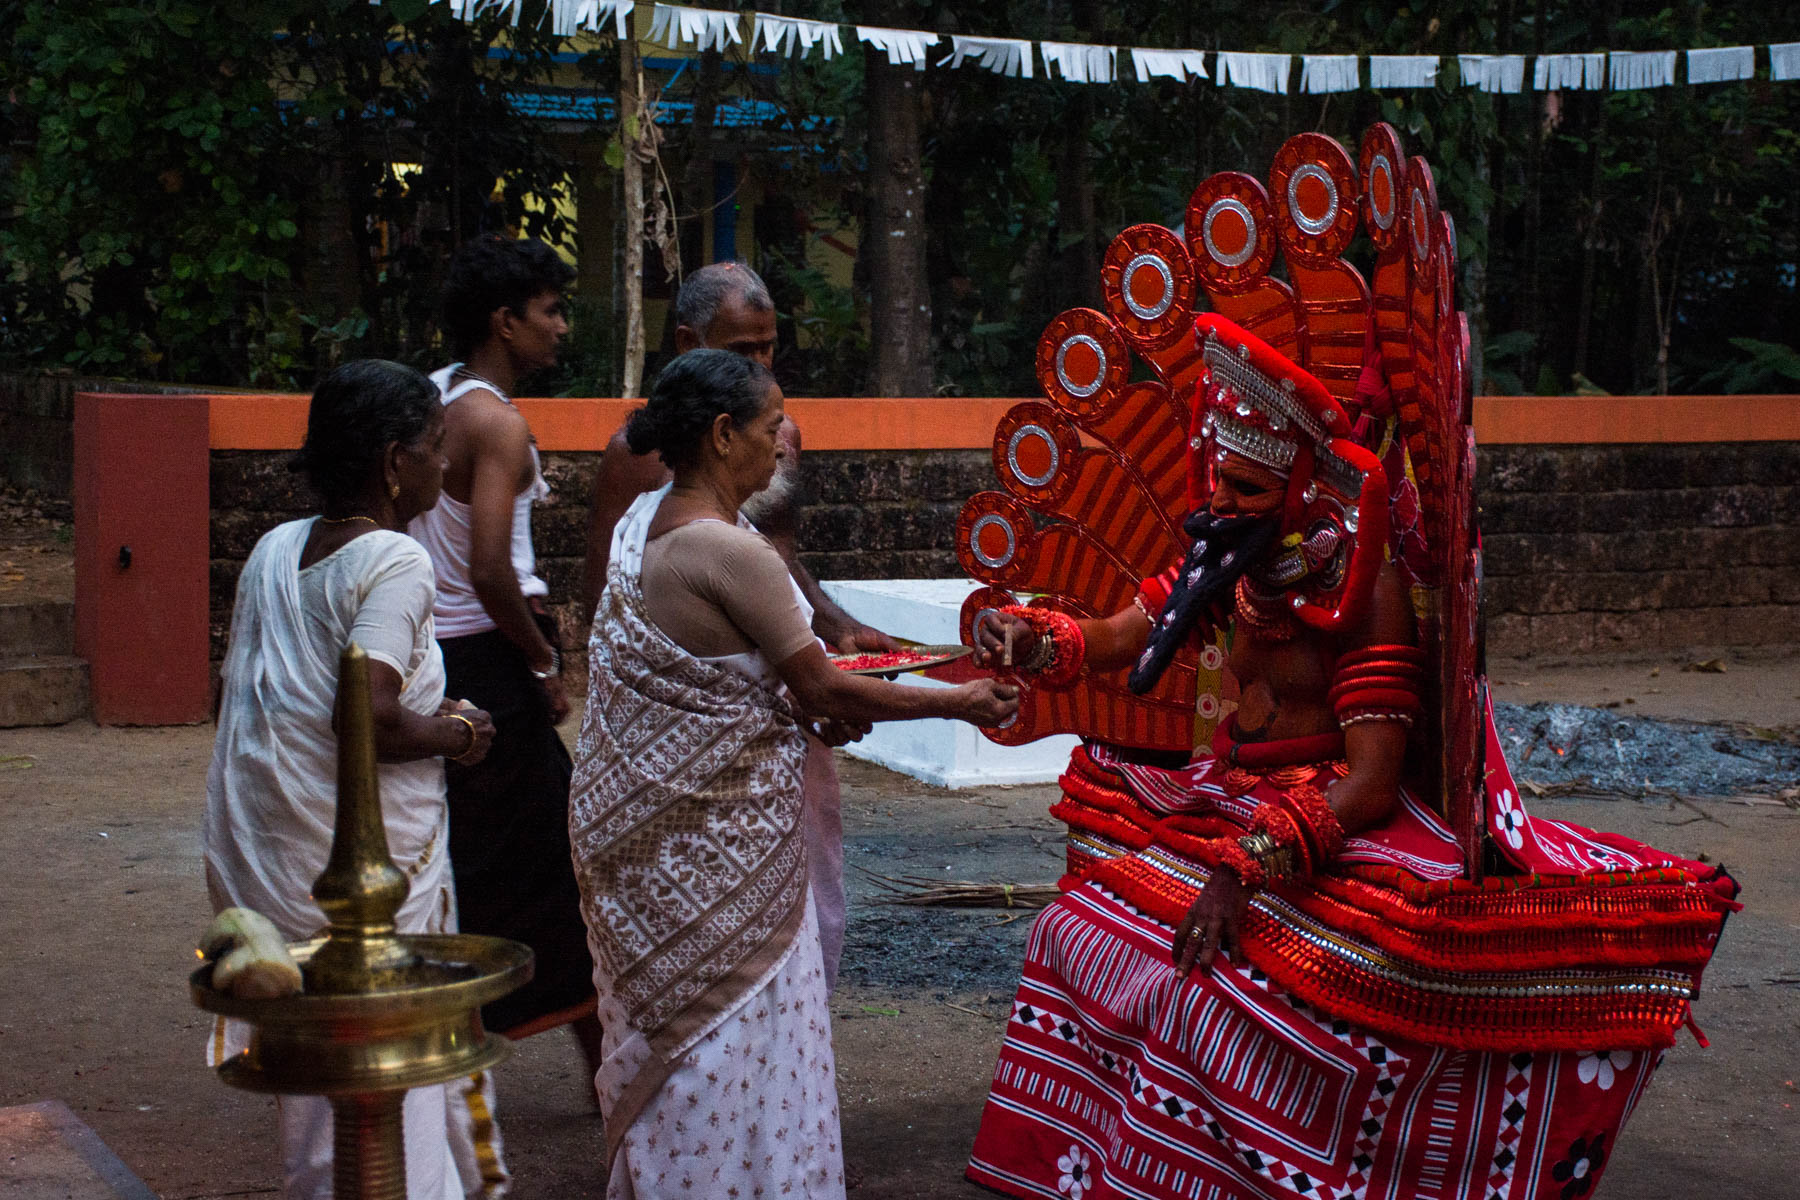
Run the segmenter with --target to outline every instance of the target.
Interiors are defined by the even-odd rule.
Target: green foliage
[[[551,43],[528,27],[514,34],[498,14],[472,27],[423,2],[374,6],[349,0],[244,0],[226,6],[197,0],[10,0],[0,11],[15,37],[0,74],[0,125],[15,153],[0,175],[0,351],[36,366],[210,383],[300,386],[348,352],[430,357],[433,295],[447,249],[481,229],[508,225],[551,237],[563,233],[554,211],[526,211],[523,194],[552,195],[566,173],[532,127],[508,108],[506,89],[542,74]],[[490,65],[484,51],[507,29],[511,52]],[[402,184],[390,167],[395,161],[422,162],[424,168]],[[499,205],[488,200],[494,180],[512,183]]]
[[[1486,95],[1459,84],[1458,51],[1532,53],[1800,40],[1800,7],[1768,0],[1726,6],[1339,0],[1274,8],[1255,0],[1194,5],[1100,0],[813,0],[783,10],[821,19],[1122,45],[1444,56],[1438,86],[1420,91],[1279,96],[1166,80],[1096,87],[933,69],[921,74],[934,381],[948,394],[1029,393],[1037,335],[1060,309],[1098,303],[1097,257],[1117,230],[1142,220],[1180,226],[1192,187],[1215,170],[1263,174],[1286,136],[1313,128],[1353,146],[1370,121],[1388,119],[1433,167],[1441,205],[1456,218],[1462,285],[1491,391],[1794,389],[1792,330],[1800,325],[1800,85],[1767,81],[1622,92]],[[201,382],[301,386],[337,357],[374,352],[423,364],[437,357],[435,298],[449,250],[474,233],[504,227],[555,238],[566,233],[555,210],[522,203],[565,187],[568,170],[546,125],[521,118],[508,93],[546,84],[557,45],[536,21],[537,0],[515,31],[502,5],[471,26],[426,0],[245,0],[226,6],[191,0],[0,0],[0,26],[14,32],[0,80],[0,350],[13,362]],[[754,180],[757,253],[783,318],[783,376],[794,390],[853,395],[867,384],[869,283],[860,272],[845,289],[805,265],[808,232],[862,221],[868,130],[861,52],[852,42],[833,62],[760,59],[774,68],[647,72],[669,101],[764,100],[771,115],[760,131],[666,122],[662,152],[689,269],[712,256],[695,234],[713,199],[707,162],[743,161]],[[599,390],[619,367],[617,308],[606,296],[583,297],[558,390]],[[604,39],[578,65],[598,93],[617,92],[617,56]],[[584,133],[607,168],[622,165],[620,130],[606,122]]]
[[[1731,338],[1729,343],[1748,357],[1726,364],[1699,377],[1697,382],[1702,389],[1730,394],[1794,392],[1800,388],[1800,351],[1790,346],[1743,337]]]

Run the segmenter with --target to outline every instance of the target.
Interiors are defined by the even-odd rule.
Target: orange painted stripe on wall
[[[1800,395],[1759,396],[1589,397],[1477,397],[1473,406],[1478,444],[1593,444],[1800,441]],[[817,450],[989,449],[999,418],[1018,400],[1005,398],[921,397],[917,398],[788,398],[787,408],[801,427],[805,447]],[[209,434],[211,449],[277,450],[298,448],[304,437],[308,397],[301,395],[214,394],[210,397]],[[522,398],[517,402],[545,451],[598,451],[641,401],[615,398]]]

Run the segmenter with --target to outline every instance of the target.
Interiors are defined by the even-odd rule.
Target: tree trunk
[[[926,265],[925,187],[921,161],[921,74],[910,67],[889,66],[884,53],[865,46],[866,92],[869,118],[868,153],[868,193],[862,245],[869,267],[873,361],[869,390],[880,396],[926,395],[931,393],[930,331],[931,311]]]
[[[645,132],[638,127],[643,115],[643,78],[634,27],[629,37],[620,42],[620,91],[618,107],[624,151],[622,169],[624,246],[623,275],[625,302],[625,330],[620,394],[636,398],[641,392],[645,352],[643,309],[643,258],[645,217],[643,163],[638,151]]]

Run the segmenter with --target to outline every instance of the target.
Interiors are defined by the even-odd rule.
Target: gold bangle
[[[457,713],[443,714],[450,719],[462,722],[468,728],[469,734],[468,742],[463,751],[455,755],[449,756],[450,761],[459,763],[475,749],[479,736],[478,732],[472,721],[467,717]]]

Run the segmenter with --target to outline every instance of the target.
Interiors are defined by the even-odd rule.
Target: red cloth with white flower
[[[1088,883],[1062,898],[1038,919],[967,1177],[1004,1195],[1095,1200],[1190,1197],[1289,1200],[1299,1197],[1405,1197],[1409,1200],[1578,1200],[1598,1184],[1617,1134],[1663,1056],[1661,1050],[1457,1051],[1411,1039],[1376,1036],[1365,1027],[1307,1004],[1256,967],[1219,962],[1209,976],[1180,980],[1169,961],[1169,929],[1097,885]]]
[[[1076,751],[1054,814],[1070,824],[1068,893],[1038,918],[968,1177],[1008,1195],[1080,1198],[1378,1196],[1575,1199],[1593,1189],[1620,1128],[1683,1021],[1737,890],[1728,875],[1632,840],[1526,814],[1489,718],[1488,825],[1518,875],[1463,880],[1455,840],[1439,818],[1406,795],[1391,820],[1348,840],[1332,869],[1298,885],[1275,883],[1256,895],[1244,928],[1245,960],[1182,980],[1170,965],[1173,929],[1209,877],[1192,841],[1243,831],[1257,806],[1284,787],[1327,786],[1344,767],[1332,760],[1246,769],[1209,754],[1183,766],[1155,765],[1098,743]]]

